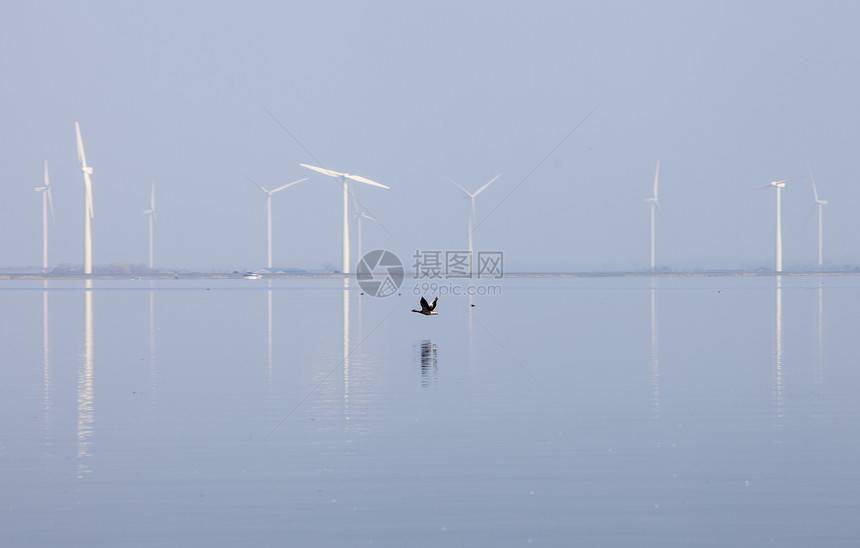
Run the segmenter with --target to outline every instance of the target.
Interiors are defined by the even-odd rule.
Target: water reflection
[[[815,382],[819,392],[821,386],[823,370],[823,279],[820,275],[818,278],[818,287],[817,294],[818,298],[817,331],[817,349]]]
[[[411,316],[412,298],[380,300],[353,290],[344,303],[344,284],[330,280],[272,281],[271,306],[265,280],[251,291],[246,281],[159,281],[150,288],[139,281],[94,281],[98,291],[74,280],[28,281],[0,288],[5,324],[21,343],[9,345],[9,363],[31,364],[29,369],[7,377],[7,391],[21,412],[7,413],[6,429],[20,443],[5,443],[5,488],[16,518],[5,522],[8,538],[29,538],[45,522],[60,524],[39,534],[45,545],[84,544],[96,539],[199,537],[200,543],[216,544],[235,521],[263,525],[251,542],[283,537],[314,518],[319,524],[310,535],[322,545],[335,545],[346,537],[408,545],[424,532],[428,546],[481,537],[498,547],[535,530],[534,545],[560,538],[583,538],[583,544],[619,544],[627,538],[661,536],[678,545],[694,535],[720,539],[726,522],[740,522],[728,539],[736,544],[769,534],[776,545],[828,537],[849,544],[853,529],[846,517],[856,506],[856,429],[849,423],[858,406],[851,390],[860,376],[847,358],[853,351],[851,320],[856,317],[857,277],[828,276],[828,340],[823,340],[823,287],[813,285],[815,277],[785,278],[782,292],[774,277],[626,279],[510,279],[504,289],[513,324],[496,318],[497,329],[515,339],[502,340],[599,439],[594,442],[526,377],[509,359],[477,322],[501,308],[474,298],[487,311],[462,311],[465,297],[436,319]],[[259,359],[274,332],[274,287],[279,285],[279,366],[270,421],[261,405],[266,377]],[[149,375],[138,359],[148,353],[157,363],[159,394],[151,410],[130,393]],[[784,346],[786,416],[775,426],[776,347]],[[99,295],[99,430],[94,430],[95,295]],[[45,451],[41,412],[43,396],[51,401],[53,446]],[[342,358],[348,357],[349,432],[344,433]],[[818,350],[822,364],[821,399],[807,390]],[[472,372],[462,369],[468,325],[475,326]],[[410,493],[427,502],[419,513],[397,505]],[[635,524],[626,537],[613,536],[611,521]],[[633,297],[634,316],[607,328]],[[259,517],[261,505],[281,516],[276,528]],[[257,370],[239,370],[244,352],[256,355]],[[391,526],[387,515],[403,522],[389,537],[375,533]],[[592,522],[584,527],[562,517],[574,511]],[[106,532],[96,533],[101,515],[110,518]],[[808,493],[806,505],[793,503],[800,490]],[[638,349],[616,343],[630,334]],[[554,307],[561,295],[578,306]],[[728,295],[714,297],[713,286],[726,286]],[[93,472],[76,479],[81,462]],[[231,340],[208,345],[214,333]],[[198,508],[180,516],[177,506]],[[557,336],[578,328],[577,337]],[[217,282],[223,290],[202,292]],[[265,443],[256,436],[274,431]]]
[[[423,387],[427,387],[437,382],[438,378],[437,371],[437,346],[435,342],[431,340],[424,340],[420,343],[419,350],[419,355],[421,370],[421,383]]]
[[[776,417],[781,420],[784,416],[784,403],[785,393],[784,389],[783,368],[784,357],[783,352],[782,323],[782,275],[776,276],[776,300],[775,323],[775,341],[774,370],[774,400]]]
[[[651,381],[653,405],[654,419],[660,419],[660,386],[659,337],[657,315],[656,300],[657,278],[651,278],[650,301],[650,351],[651,373]]]
[[[45,425],[45,436],[46,444],[50,445],[51,435],[52,401],[52,379],[50,355],[49,318],[49,300],[48,283],[46,279],[43,283],[43,361],[42,368],[43,390],[43,398]]]
[[[272,280],[267,280],[267,337],[267,382],[269,390],[269,397],[271,401],[273,367],[273,303]]]
[[[156,364],[156,331],[155,308],[155,292],[153,287],[154,281],[151,280],[149,294],[149,353],[151,393],[153,396],[152,402],[154,405],[154,396],[156,385],[156,375],[157,371]]]
[[[343,293],[342,297],[343,309],[343,366],[344,388],[344,412],[346,423],[345,429],[349,429],[350,411],[350,374],[349,351],[350,333],[349,329],[350,325],[349,310],[349,277],[345,277],[343,281]]]
[[[78,479],[82,479],[90,472],[90,468],[84,459],[90,456],[90,440],[93,434],[94,412],[93,372],[94,368],[93,308],[92,280],[86,280],[84,294],[84,343],[78,375],[77,396],[77,411],[78,415],[77,430]]]

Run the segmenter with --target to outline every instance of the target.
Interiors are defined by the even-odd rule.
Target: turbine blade
[[[236,166],[236,170],[242,175],[251,183],[263,192],[267,194],[269,193],[269,191],[259,184],[249,176],[237,167]]]
[[[378,224],[389,234],[392,234],[389,230],[386,225],[377,219],[369,215],[365,215],[365,219],[366,218]]]
[[[82,167],[86,167],[86,162],[84,149],[80,130],[78,122],[76,120],[75,124],[77,144],[77,148],[78,160],[82,163]]]
[[[151,209],[154,213],[155,209],[155,183],[153,180],[151,190]]]
[[[816,209],[816,205],[811,205],[809,209],[808,213],[803,222],[800,229],[800,233],[804,232],[807,226],[809,221],[814,213]]]
[[[273,194],[280,191],[285,189],[298,183],[310,179],[306,177],[301,179],[300,179],[284,185],[273,190],[269,193]]]
[[[775,186],[769,183],[768,184],[755,187],[744,190],[747,192],[764,189],[768,188],[772,188]]]
[[[390,230],[380,221],[373,217],[359,201],[354,191],[351,186],[348,186],[349,195],[352,197],[354,209],[357,211],[352,215],[351,219],[358,219],[358,223],[362,217],[373,221],[379,224],[387,234],[393,238],[396,238]]]
[[[656,210],[657,221],[668,228],[669,224],[666,219],[664,215],[661,207],[658,201],[654,200],[650,200],[652,210]]]
[[[305,164],[298,164],[301,166],[323,174],[332,177],[338,177],[345,176],[346,174],[331,170],[319,167],[309,165]]]
[[[473,195],[463,187],[452,179],[448,178],[449,181],[456,186],[466,194],[467,196],[472,197]]]
[[[657,164],[655,174],[653,189],[653,197],[656,203],[657,200],[658,194],[658,185],[659,167],[660,165],[658,160]]]
[[[815,182],[814,177],[811,171],[810,172],[810,178],[811,178],[814,195],[815,202],[817,203],[819,202],[819,198]]]
[[[47,195],[47,199],[50,211],[52,223],[52,225],[55,225],[55,216],[53,203],[52,198],[52,193],[50,187],[48,187],[46,191]]]
[[[390,187],[377,182],[371,180],[361,176],[356,175],[344,174],[344,177],[348,178],[355,181],[379,187],[386,189],[390,189]]]
[[[45,187],[49,188],[50,186],[48,170],[48,163],[49,162],[45,161],[44,178]]]
[[[499,178],[501,174],[498,174],[477,190],[475,191],[473,196],[477,196],[479,194],[488,187],[495,181]]]
[[[369,213],[361,206],[356,198],[354,193],[351,193],[352,195],[353,202],[356,212],[353,216],[354,219],[366,219],[374,222],[380,225],[387,233],[391,234],[384,223],[383,223]]]

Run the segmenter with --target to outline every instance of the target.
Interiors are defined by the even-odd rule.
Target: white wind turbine
[[[362,221],[365,219],[378,223],[383,229],[387,231],[387,229],[383,223],[368,213],[365,209],[361,207],[354,193],[352,194],[353,204],[355,211],[353,216],[356,220],[357,228],[357,255],[360,260],[363,256],[362,251]]]
[[[769,188],[776,188],[776,272],[782,272],[782,242],[781,219],[781,189],[785,187],[786,183],[799,179],[799,177],[785,179],[777,181],[773,181],[765,185],[749,189],[750,191]]]
[[[54,219],[54,211],[51,191],[48,173],[48,164],[46,160],[44,174],[44,186],[36,187],[34,190],[42,193],[42,208],[43,248],[43,256],[42,265],[43,273],[47,271],[48,230],[48,208],[50,208],[51,218]]]
[[[386,189],[391,188],[361,176],[348,174],[335,171],[319,167],[312,166],[305,164],[300,164],[301,166],[318,172],[331,177],[341,179],[343,187],[343,262],[342,273],[347,274],[350,272],[349,267],[349,215],[348,206],[349,192],[348,181],[351,180]]]
[[[81,134],[78,122],[75,122],[78,159],[81,163],[85,187],[85,214],[84,237],[84,274],[92,274],[92,242],[91,221],[94,215],[93,212],[92,187],[90,176],[93,172],[93,168],[87,165],[84,150]]]
[[[266,194],[266,206],[267,228],[267,268],[272,268],[272,196],[276,193],[300,182],[307,180],[309,178],[303,178],[281,186],[272,190],[269,190],[260,185],[253,180],[246,176],[250,182]]]
[[[154,267],[154,225],[156,208],[155,207],[155,184],[153,180],[151,191],[151,202],[150,209],[142,211],[143,214],[148,215],[149,219],[149,268],[151,271]]]
[[[818,207],[818,262],[819,268],[823,263],[823,236],[822,207],[828,203],[828,202],[819,198],[813,175],[810,172],[814,194],[815,203]]]
[[[650,255],[650,268],[652,272],[655,270],[655,209],[659,208],[658,197],[658,186],[659,166],[659,162],[658,160],[655,175],[653,189],[653,193],[652,197],[646,198],[645,202],[651,204],[650,211],[651,240]]]
[[[495,181],[499,178],[501,174],[498,174],[474,192],[470,192],[450,178],[449,181],[462,190],[470,200],[470,210],[468,222],[468,240],[469,262],[469,270],[470,276],[473,271],[473,251],[472,236],[474,220],[476,219],[476,213],[475,198]]]

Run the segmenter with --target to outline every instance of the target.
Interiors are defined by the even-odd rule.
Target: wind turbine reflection
[[[654,419],[660,419],[660,374],[659,351],[659,341],[658,320],[656,304],[656,300],[657,278],[651,278],[650,299],[650,324],[651,328],[650,349],[651,373],[651,381],[654,411]]]
[[[776,278],[776,300],[775,323],[775,345],[774,368],[774,398],[776,418],[781,420],[784,416],[785,393],[783,374],[783,364],[784,360],[783,349],[782,326],[782,276],[777,275]]]
[[[85,283],[84,298],[84,342],[78,374],[78,382],[77,409],[78,413],[77,436],[78,479],[83,479],[91,470],[83,459],[91,456],[89,447],[94,425],[94,356],[92,280],[87,279]]]
[[[349,421],[350,417],[350,378],[349,359],[350,329],[349,292],[349,277],[345,277],[343,281],[344,282],[343,291],[343,364],[344,382],[344,412],[346,420]]]
[[[50,354],[49,321],[49,301],[48,282],[46,279],[43,283],[43,367],[42,375],[43,381],[43,403],[45,411],[45,433],[46,445],[50,445],[51,441],[52,394],[52,378]]]

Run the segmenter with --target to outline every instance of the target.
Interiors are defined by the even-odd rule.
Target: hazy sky
[[[860,264],[860,36],[860,4],[851,2],[612,2],[4,2],[0,8],[4,29],[0,41],[0,265],[28,266],[41,264],[41,198],[32,188],[41,184],[44,160],[48,160],[56,210],[49,263],[82,263],[83,179],[76,158],[74,122],[80,122],[94,186],[94,264],[147,262],[147,209],[151,181],[157,181],[156,266],[250,270],[266,263],[264,197],[238,171],[271,188],[308,175],[311,179],[274,196],[274,264],[313,269],[341,262],[341,191],[336,182],[298,166],[302,162],[362,175],[390,186],[390,191],[357,184],[358,199],[391,231],[365,224],[364,250],[388,247],[408,262],[415,249],[465,249],[468,203],[447,178],[474,190],[500,172],[502,176],[477,199],[478,219],[492,212],[474,233],[475,250],[503,250],[507,270],[646,269],[649,259],[649,197],[657,160],[661,162],[657,263],[675,268],[774,266],[774,192],[743,192],[774,179],[806,175],[783,192],[785,267],[814,264],[817,241],[809,168],[813,170],[825,207],[825,262]],[[594,107],[595,111],[543,164],[539,164]],[[297,143],[264,109],[272,112],[302,144]]]

